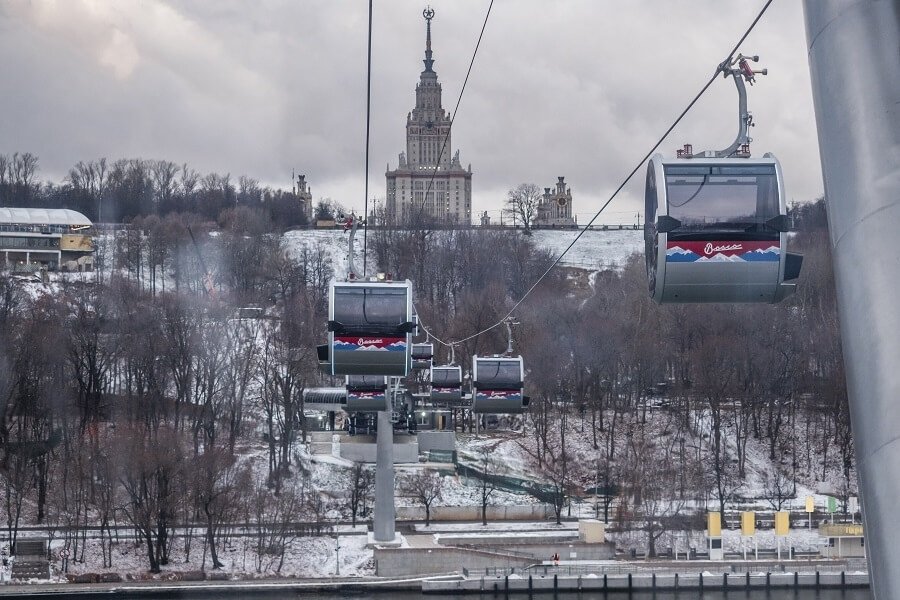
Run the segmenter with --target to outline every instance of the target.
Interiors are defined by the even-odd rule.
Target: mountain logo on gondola
[[[745,261],[741,256],[737,255],[715,254],[708,257],[706,256],[699,257],[695,262],[745,262]]]
[[[753,262],[758,261],[772,261],[777,262],[780,258],[780,248],[777,246],[771,246],[764,249],[756,249],[750,252],[743,254],[742,257],[745,261],[749,261]]]
[[[724,263],[759,262],[779,262],[781,253],[780,247],[769,242],[750,241],[730,242],[726,241],[722,242],[685,241],[687,242],[669,242],[666,254],[666,261],[673,263],[681,262]]]
[[[498,399],[503,400],[507,399],[512,400],[516,400],[520,399],[521,394],[517,392],[498,390],[484,390],[477,393],[478,398],[483,399]]]
[[[689,250],[684,249],[678,246],[667,248],[666,258],[667,262],[694,262],[701,258],[701,256]]]
[[[337,351],[380,351],[405,352],[407,348],[407,344],[404,338],[362,338],[340,337],[336,336],[334,340],[334,349]]]

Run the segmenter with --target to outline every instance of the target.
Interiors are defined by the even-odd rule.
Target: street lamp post
[[[335,547],[336,561],[335,575],[340,577],[340,563],[339,552],[340,548],[339,539],[339,531],[336,527],[335,534],[336,532],[336,543]]]

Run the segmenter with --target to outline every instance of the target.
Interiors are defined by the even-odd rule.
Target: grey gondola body
[[[411,362],[411,336],[413,328],[412,285],[408,280],[395,282],[375,282],[365,281],[331,282],[330,291],[328,332],[329,352],[328,361],[329,373],[333,375],[362,375],[405,376],[409,373]]]
[[[525,408],[524,395],[524,367],[522,357],[492,356],[473,356],[472,411],[476,413],[495,413],[502,414],[523,412]]]
[[[346,394],[346,412],[376,412],[389,410],[389,398],[387,393],[388,381],[385,376],[363,375],[348,375],[345,380]]]
[[[412,345],[411,356],[412,363],[411,366],[413,370],[426,370],[432,368],[433,358],[433,343],[416,343]]]
[[[665,159],[659,154],[650,159],[647,176],[645,206],[645,252],[650,296],[658,303],[718,302],[778,302],[793,292],[797,284],[785,282],[797,278],[802,257],[787,252],[788,230],[784,190],[780,164],[770,153],[759,159],[743,158],[715,158]]]
[[[431,387],[430,396],[433,403],[441,405],[452,406],[460,406],[463,400],[462,387],[462,370],[460,366],[433,366],[431,370]]]

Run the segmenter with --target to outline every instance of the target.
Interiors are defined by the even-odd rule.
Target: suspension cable
[[[452,131],[452,127],[456,116],[479,49],[488,20],[490,16],[494,0],[491,0],[486,13],[481,30],[472,55],[468,69],[447,129],[447,132],[443,139],[441,147],[437,157],[437,161],[432,171],[432,175],[426,188],[421,205],[419,207],[419,216],[421,217],[424,211],[428,196],[432,189],[433,185],[439,166]]]
[[[373,0],[369,0],[368,13],[368,48],[367,81],[366,143],[365,158],[364,208],[362,218],[364,226],[363,231],[363,265],[362,278],[365,280],[367,272],[367,261],[368,199],[369,169],[370,137],[371,97],[372,50],[372,29],[373,7]]]
[[[505,315],[495,323],[471,335],[452,342],[444,342],[429,332],[420,319],[419,325],[437,341],[447,347],[460,344],[480,336],[502,325],[529,296],[533,291],[561,261],[568,252],[616,197],[619,193],[657,149],[705,93],[716,79],[721,71],[729,65],[735,53],[752,31],[774,0],[768,0],[747,29],[729,53],[725,60],[719,63],[715,71],[705,84],[651,148],[641,159],[630,172],[596,213],[590,221],[576,236],[573,240]]]

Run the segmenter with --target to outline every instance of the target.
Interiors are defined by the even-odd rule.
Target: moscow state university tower
[[[429,8],[423,12],[426,22],[426,44],[424,64],[416,90],[415,108],[407,115],[406,130],[406,151],[400,153],[398,167],[393,171],[388,164],[386,175],[387,188],[385,213],[386,223],[398,225],[426,222],[452,225],[457,224],[467,226],[471,224],[471,164],[466,169],[461,166],[458,151],[452,152],[450,115],[446,114],[441,101],[441,85],[433,68],[431,44],[431,22],[435,12]]]

